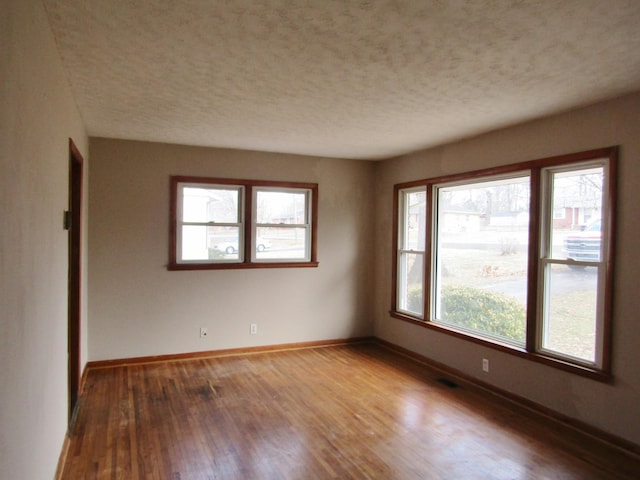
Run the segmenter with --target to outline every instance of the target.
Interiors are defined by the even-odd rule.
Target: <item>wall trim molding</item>
[[[371,343],[376,341],[375,337],[369,336],[364,337],[358,337],[338,339],[303,342],[258,346],[224,349],[174,354],[151,356],[135,357],[109,360],[91,361],[87,363],[86,370],[145,364],[210,358],[241,355],[311,348],[317,348],[340,345],[359,343]]]
[[[374,337],[373,341],[381,346],[442,373],[468,388],[489,395],[496,397],[540,417],[604,444],[614,448],[636,459],[640,459],[640,446],[634,443],[600,429],[582,421],[572,418],[524,397],[507,391],[466,374],[458,370],[380,338]]]

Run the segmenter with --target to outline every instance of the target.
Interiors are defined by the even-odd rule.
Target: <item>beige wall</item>
[[[86,160],[88,141],[63,70],[41,0],[23,0],[3,3],[0,27],[0,221],[0,479],[51,479],[54,474],[66,430],[68,402],[67,383],[67,235],[62,226],[62,215],[68,204],[69,137],[73,138]],[[82,364],[86,362],[86,323],[83,329]]]
[[[419,152],[383,162],[377,173],[376,263],[375,304],[375,331],[377,336],[496,386],[640,445],[640,369],[638,365],[638,347],[640,343],[640,297],[637,292],[640,279],[638,240],[640,236],[640,134],[640,93],[588,108],[499,131],[457,143]],[[391,290],[392,192],[396,183],[597,148],[613,145],[621,145],[619,167],[614,302],[613,363],[614,383],[604,384],[404,322],[389,316]],[[488,375],[481,372],[481,358],[490,358],[491,371]]]
[[[89,352],[91,360],[121,358],[362,336],[373,334],[371,310],[374,198],[373,194],[375,165],[368,162],[328,159],[92,138],[91,143],[89,266],[90,326]],[[189,271],[167,271],[169,232],[169,178],[171,174],[235,178],[312,182],[319,184],[319,268]],[[199,338],[199,327],[208,327],[208,338]],[[250,323],[258,323],[258,335],[250,335]]]

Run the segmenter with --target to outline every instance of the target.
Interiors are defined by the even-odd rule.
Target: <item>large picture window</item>
[[[317,266],[316,234],[317,230],[317,184],[181,177],[171,177],[171,225],[169,270],[237,268],[290,267],[310,267]]]
[[[480,171],[396,185],[395,190],[396,213],[395,226],[393,315],[424,326],[600,379],[610,378],[611,296],[616,147]]]
[[[435,200],[434,245],[432,295],[432,320],[461,330],[517,345],[525,345],[526,317],[525,307],[528,288],[527,264],[530,192],[528,175],[521,175],[435,185]]]

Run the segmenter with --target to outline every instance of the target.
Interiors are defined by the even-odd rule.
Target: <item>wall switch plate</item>
[[[489,372],[489,360],[487,359],[482,359],[482,368],[483,372]]]
[[[203,338],[207,336],[208,332],[206,327],[201,327],[200,330],[200,338]]]
[[[250,326],[250,333],[253,335],[257,334],[257,325],[256,323],[252,323]]]

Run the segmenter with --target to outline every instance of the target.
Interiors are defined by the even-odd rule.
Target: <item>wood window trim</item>
[[[406,182],[394,185],[393,216],[392,290],[390,316],[430,330],[435,331],[556,368],[605,383],[613,382],[611,356],[612,347],[613,281],[613,266],[615,255],[615,241],[616,183],[619,146],[612,146],[603,148],[528,161],[438,177]],[[539,352],[536,348],[537,335],[536,330],[537,321],[535,309],[527,309],[526,346],[522,348],[450,328],[445,325],[430,321],[427,307],[431,304],[431,288],[425,287],[423,294],[425,305],[425,320],[418,318],[397,310],[398,251],[399,206],[398,201],[399,191],[420,186],[426,186],[428,206],[433,204],[433,185],[464,180],[483,179],[490,176],[529,171],[532,178],[531,184],[530,217],[537,219],[529,230],[528,279],[527,303],[537,301],[539,264],[537,260],[540,231],[541,206],[540,201],[541,170],[546,168],[583,162],[605,157],[608,161],[607,194],[604,204],[609,213],[605,216],[608,222],[609,244],[604,261],[606,266],[604,279],[604,325],[602,337],[603,360],[601,368],[593,368]],[[431,265],[433,235],[426,234],[426,264]],[[433,208],[427,208],[427,229],[433,224]],[[430,266],[425,271],[425,286],[430,280]]]
[[[237,179],[210,177],[186,176],[170,176],[170,221],[169,244],[169,261],[166,268],[170,271],[209,270],[257,269],[268,268],[314,268],[319,266],[317,242],[318,234],[318,184],[314,183]],[[245,191],[243,200],[244,218],[243,233],[245,238],[244,247],[244,261],[232,263],[179,263],[177,257],[177,221],[178,187],[180,183],[208,184],[217,185],[234,185],[243,186]],[[257,262],[251,260],[253,213],[252,195],[254,187],[270,187],[288,189],[304,189],[312,191],[310,210],[311,222],[310,261],[285,261]]]

